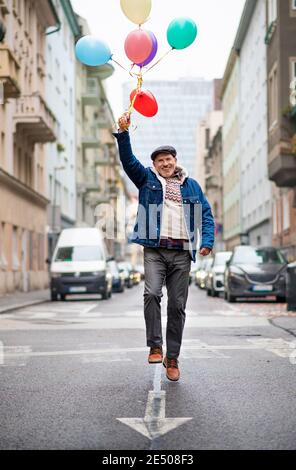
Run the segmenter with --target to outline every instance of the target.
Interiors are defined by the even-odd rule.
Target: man
[[[146,327],[147,344],[150,348],[148,362],[152,364],[163,362],[168,380],[178,381],[180,377],[178,358],[179,357],[185,320],[185,309],[187,301],[191,260],[195,261],[199,231],[202,233],[199,254],[203,256],[210,255],[214,242],[214,221],[211,209],[198,183],[194,180],[188,177],[184,169],[178,165],[176,150],[170,146],[159,147],[151,155],[153,166],[146,169],[133,154],[128,131],[130,123],[130,115],[126,113],[118,120],[119,132],[113,134],[118,142],[120,157],[124,170],[139,190],[139,206],[135,228],[131,241],[144,246],[144,261],[145,277],[144,300],[144,312]],[[161,323],[161,308],[162,286],[166,283],[168,298],[166,339],[167,351],[164,360],[162,347],[163,343]]]

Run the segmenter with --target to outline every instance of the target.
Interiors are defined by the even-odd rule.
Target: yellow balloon
[[[150,0],[121,0],[121,7],[123,12],[128,19],[134,23],[138,25],[142,24],[146,21],[150,14],[152,5]]]

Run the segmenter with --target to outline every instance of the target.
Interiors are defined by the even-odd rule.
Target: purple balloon
[[[158,48],[158,44],[157,39],[153,32],[149,31],[147,31],[151,38],[152,42],[152,50],[150,54],[146,60],[143,63],[139,64],[135,64],[138,65],[140,67],[146,66],[147,65],[153,60],[157,53]]]

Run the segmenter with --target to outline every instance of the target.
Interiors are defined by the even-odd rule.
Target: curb
[[[9,313],[28,307],[44,303],[49,302],[49,299],[45,299],[43,300],[39,300],[27,302],[22,304],[18,304],[10,306],[3,308],[0,307],[0,315],[2,314]]]

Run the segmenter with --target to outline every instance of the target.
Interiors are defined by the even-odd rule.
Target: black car
[[[227,263],[225,274],[225,299],[232,303],[239,297],[248,298],[272,296],[276,297],[277,301],[284,302],[286,293],[286,275],[287,261],[281,252],[277,249],[273,247],[256,248],[251,246],[237,246],[234,250],[233,255]]]
[[[112,292],[117,292],[121,293],[124,292],[125,285],[125,281],[124,274],[120,271],[116,261],[112,260],[108,262],[108,264],[112,277]]]

